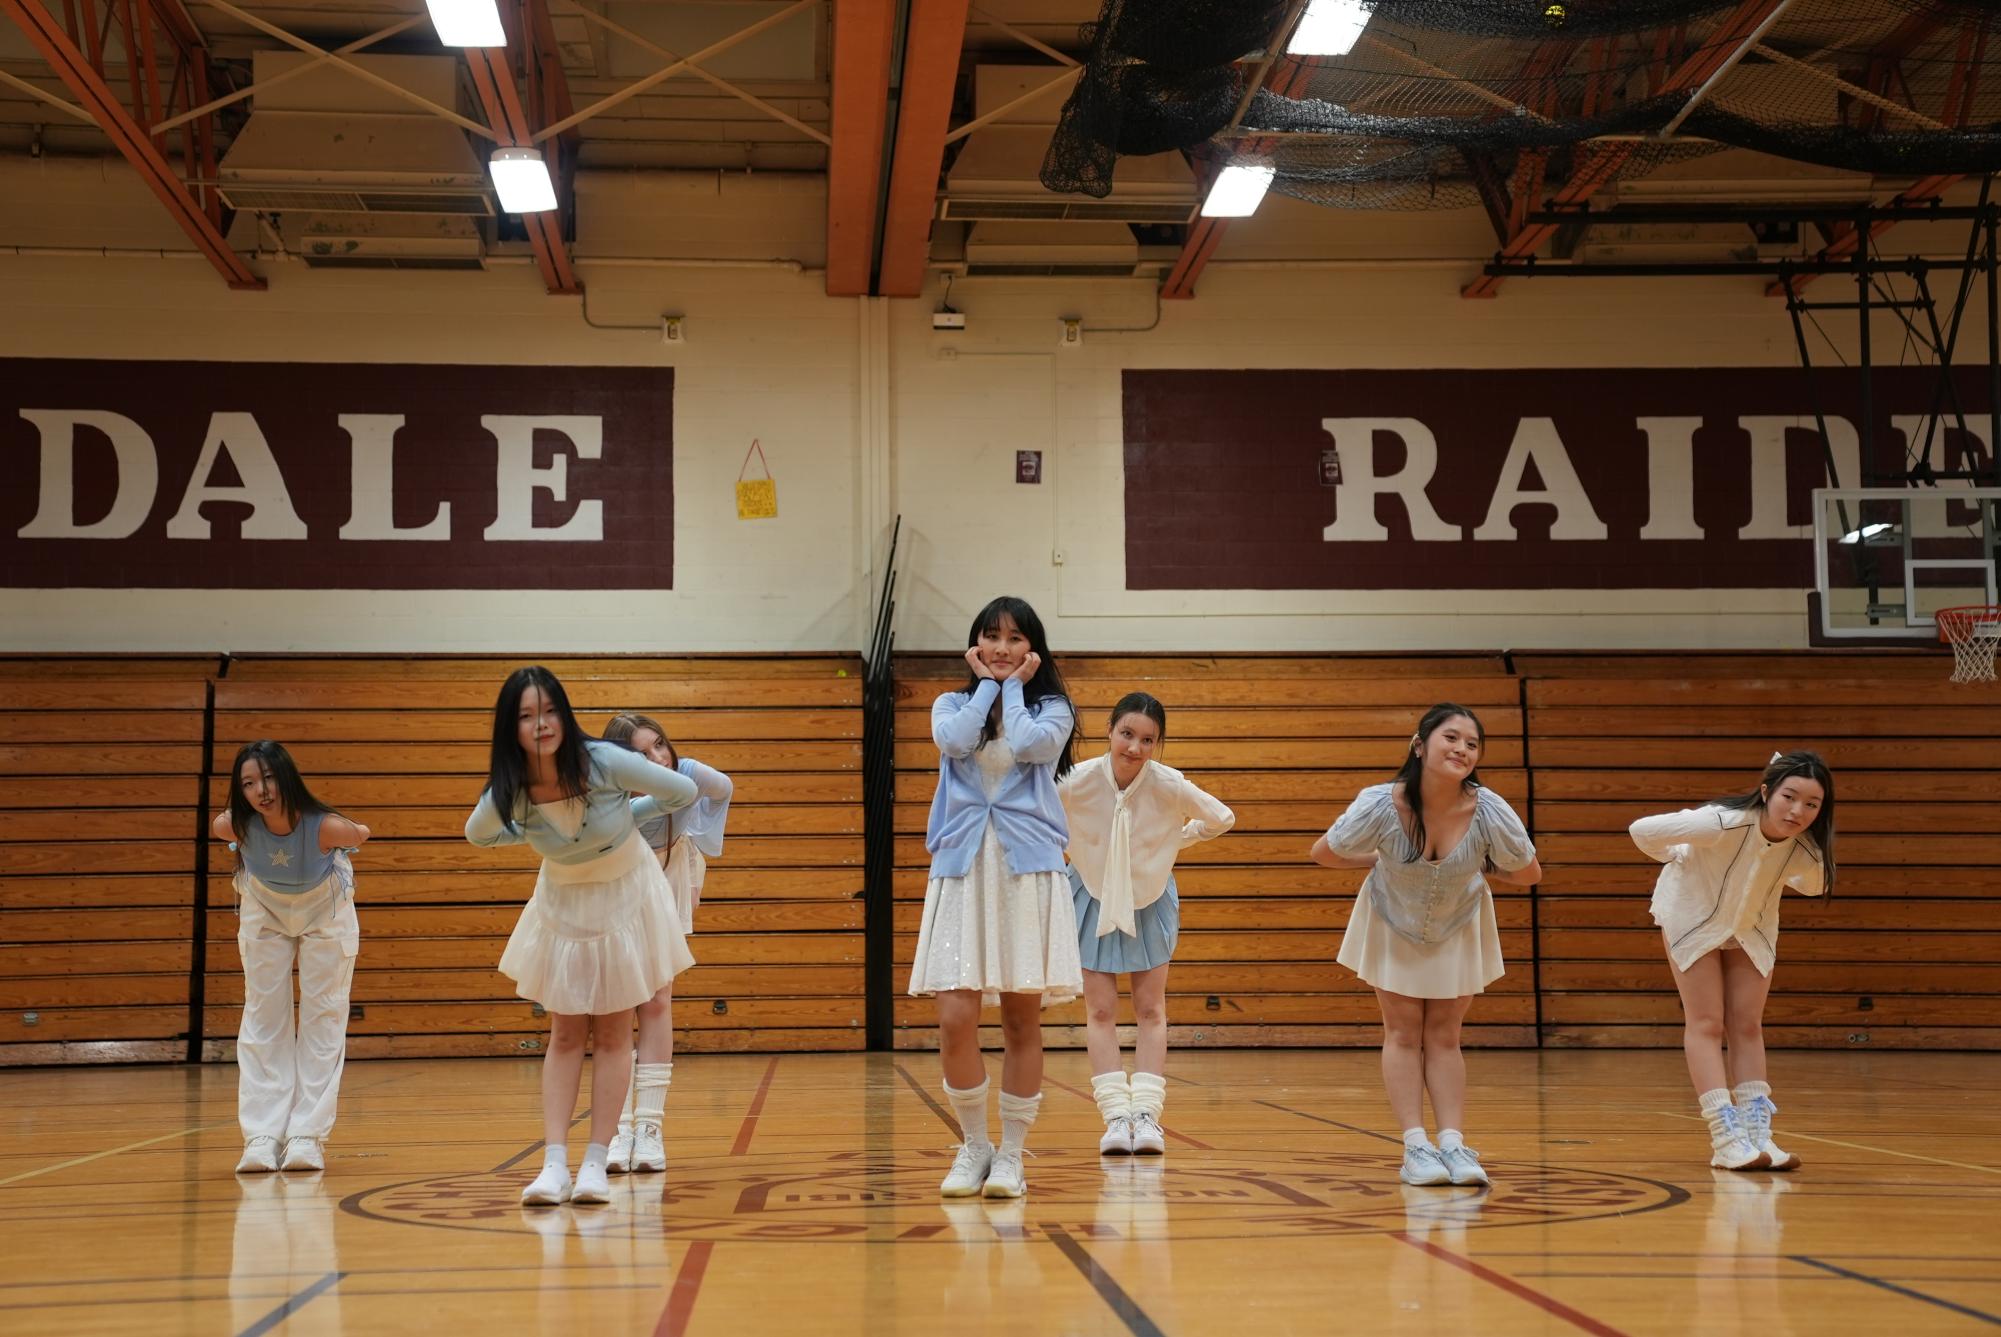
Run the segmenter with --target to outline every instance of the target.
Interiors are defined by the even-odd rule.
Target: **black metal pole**
[[[1991,466],[1995,473],[1997,485],[2001,485],[2001,324],[1997,324],[1997,263],[2001,263],[2001,254],[1997,254],[1997,211],[1993,205],[1987,205],[1983,213],[1986,236],[1986,263],[1985,268],[1988,341],[1988,384],[1990,400],[1990,430],[1987,442]]]
[[[863,688],[864,952],[865,1041],[870,1051],[893,1049],[894,847],[894,747],[895,689],[892,669],[895,566],[901,519],[894,521],[875,622],[871,630]]]
[[[1858,294],[1858,325],[1859,331],[1858,368],[1860,375],[1860,421],[1859,425],[1860,469],[1865,480],[1875,473],[1873,400],[1872,389],[1871,283],[1869,223],[1865,216],[1855,220],[1858,231],[1855,271]],[[1828,458],[1830,486],[1841,486],[1835,477],[1831,449]]]

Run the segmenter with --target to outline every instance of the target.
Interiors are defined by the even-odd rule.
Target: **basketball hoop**
[[[1951,643],[1956,665],[1950,681],[1961,683],[1996,680],[1996,651],[2001,645],[2001,605],[1968,605],[1938,610],[1936,620],[1940,638]]]

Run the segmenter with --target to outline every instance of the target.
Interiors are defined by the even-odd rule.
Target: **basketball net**
[[[2001,605],[1972,605],[1939,610],[1936,619],[1941,637],[1952,645],[1956,666],[1950,680],[1959,683],[1996,681],[1996,651],[2001,645]]]

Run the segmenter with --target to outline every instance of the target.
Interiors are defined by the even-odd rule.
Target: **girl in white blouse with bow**
[[[1174,770],[1151,759],[1166,733],[1164,706],[1151,695],[1137,691],[1121,698],[1111,712],[1107,753],[1077,766],[1057,787],[1069,826],[1068,871],[1077,919],[1093,1091],[1107,1128],[1099,1143],[1100,1154],[1163,1154],[1165,1143],[1160,1121],[1165,1100],[1164,1067],[1167,1037],[1164,1003],[1169,964],[1179,932],[1179,898],[1171,871],[1181,848],[1222,835],[1234,825],[1233,812]],[[1134,1073],[1125,1075],[1117,1033],[1118,975],[1129,972],[1138,1032]]]
[[[1629,832],[1641,851],[1664,864],[1651,902],[1685,1011],[1684,1046],[1689,1070],[1712,1141],[1712,1166],[1732,1170],[1797,1168],[1799,1157],[1778,1148],[1771,1139],[1772,1104],[1761,1027],[1778,935],[1779,902],[1786,887],[1812,897],[1832,889],[1835,789],[1825,761],[1811,750],[1773,754],[1756,790],[1699,807],[1634,821]]]

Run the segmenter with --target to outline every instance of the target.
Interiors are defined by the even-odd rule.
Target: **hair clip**
[[[1784,754],[1779,751],[1774,751],[1768,761],[1768,766],[1779,763],[1782,759]]]

